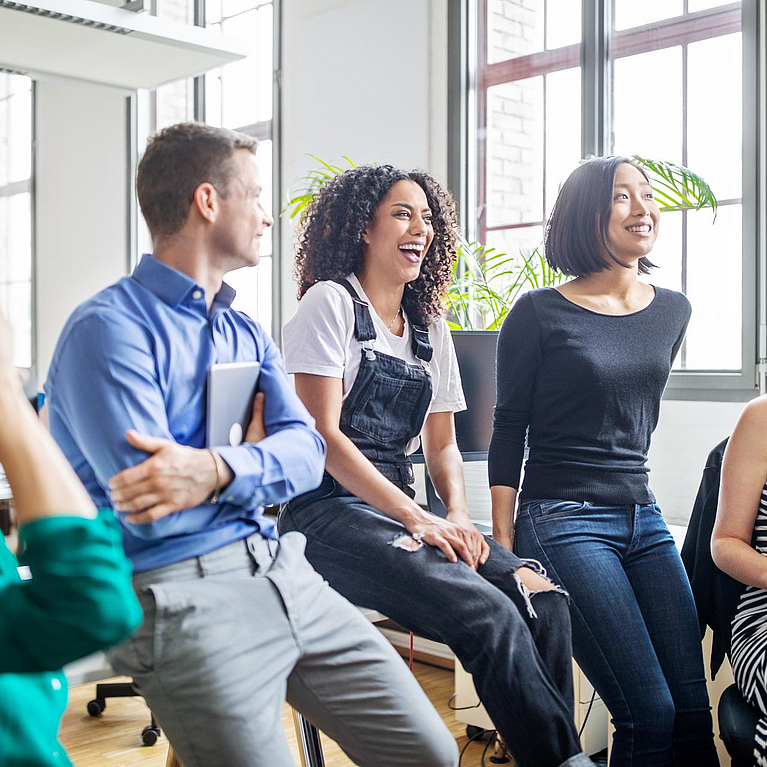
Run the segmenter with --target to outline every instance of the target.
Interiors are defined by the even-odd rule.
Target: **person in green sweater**
[[[111,513],[98,512],[77,477],[26,400],[17,371],[12,366],[12,334],[4,318],[0,314],[0,460],[12,488],[19,530],[18,559],[9,549],[0,534],[0,764],[4,767],[61,767],[72,764],[57,738],[58,725],[67,701],[66,681],[61,668],[67,663],[119,642],[141,623],[142,613],[131,586],[131,567],[122,550],[121,535]]]

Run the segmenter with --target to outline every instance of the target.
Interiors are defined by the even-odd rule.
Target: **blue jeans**
[[[715,750],[697,617],[691,589],[679,555],[657,504],[600,506],[585,502],[540,499],[521,502],[516,524],[515,551],[519,556],[539,559],[551,578],[569,592],[574,656],[610,711],[615,727],[611,766],[654,767],[664,766],[705,767],[719,764]]]
[[[354,496],[327,474],[319,488],[292,501],[282,509],[279,522],[280,533],[297,530],[307,535],[306,557],[330,585],[353,603],[378,610],[404,627],[425,637],[448,644],[473,677],[480,698],[520,767],[578,767],[592,764],[581,748],[572,718],[573,699],[570,630],[566,597],[557,591],[537,592],[528,602],[513,574],[524,563],[492,540],[490,558],[475,571],[462,562],[452,563],[435,547],[424,545],[412,550],[395,545],[398,540],[409,537],[404,527]]]

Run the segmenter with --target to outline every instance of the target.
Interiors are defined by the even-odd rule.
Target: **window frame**
[[[689,18],[675,17],[661,22],[614,33],[622,56],[640,52],[661,34],[665,40],[677,40],[683,25],[687,43],[734,31],[716,26],[724,22],[731,26],[740,12],[743,47],[743,175],[742,199],[743,223],[742,314],[742,359],[740,372],[712,371],[673,371],[664,395],[666,399],[691,400],[746,401],[767,389],[767,300],[761,283],[767,274],[767,106],[765,100],[767,29],[767,10],[756,0],[742,0],[740,11],[734,3],[695,13],[696,24],[691,25]],[[487,0],[448,0],[448,32],[449,124],[448,181],[459,202],[459,220],[470,239],[475,238],[480,224],[470,212],[478,210],[478,199],[484,174],[476,133],[484,97],[479,89],[489,84],[479,82],[480,26]],[[581,115],[582,156],[606,154],[610,150],[611,82],[613,60],[610,55],[613,0],[583,0],[581,53],[577,58],[565,47],[552,57],[548,51],[518,58],[549,57],[549,61],[561,59],[563,66],[582,66]],[[492,65],[497,74],[520,65],[513,60]],[[706,35],[706,29],[716,28],[716,35]]]

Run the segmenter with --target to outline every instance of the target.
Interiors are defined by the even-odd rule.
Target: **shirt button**
[[[198,289],[197,289],[193,291],[192,296],[195,299],[200,299],[202,296],[202,291]]]

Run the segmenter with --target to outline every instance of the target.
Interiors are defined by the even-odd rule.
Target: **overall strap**
[[[422,326],[416,325],[411,322],[411,345],[412,351],[415,357],[425,362],[430,362],[433,356],[433,348],[429,340],[428,328]]]
[[[368,304],[360,298],[353,286],[345,279],[335,281],[345,288],[352,298],[355,318],[355,326],[354,331],[356,340],[363,342],[375,340],[377,336],[369,308]]]

